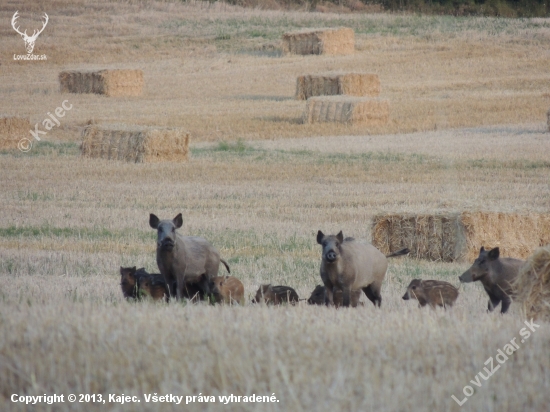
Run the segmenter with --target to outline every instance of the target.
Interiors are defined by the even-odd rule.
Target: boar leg
[[[382,299],[380,293],[380,288],[373,284],[370,285],[362,289],[369,300],[376,306],[380,307]]]
[[[352,288],[347,286],[342,288],[343,298],[342,306],[347,307],[351,306],[350,305],[350,301],[351,289]]]
[[[511,298],[508,296],[506,296],[502,301],[501,308],[501,312],[502,314],[506,313],[511,303]]]
[[[489,297],[488,308],[488,312],[492,312],[500,302],[500,299],[490,294]]]
[[[211,294],[211,291],[209,282],[207,277],[206,274],[202,274],[199,281],[197,284],[199,288],[203,293],[205,300],[209,300],[208,299]]]
[[[327,305],[330,306],[334,306],[334,297],[332,285],[328,286],[330,285],[325,284],[325,293],[327,300]]]

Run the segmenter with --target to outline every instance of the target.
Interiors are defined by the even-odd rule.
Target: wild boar
[[[417,299],[420,306],[425,307],[428,303],[433,309],[437,306],[444,307],[452,307],[459,294],[458,289],[451,284],[445,281],[429,280],[413,279],[410,283],[405,294],[402,296],[402,300]]]
[[[387,257],[401,256],[409,253],[409,249],[404,249],[387,256],[383,254],[371,244],[359,242],[350,237],[344,239],[342,231],[335,235],[325,235],[319,230],[317,236],[317,241],[322,247],[322,260],[320,270],[321,278],[326,288],[326,294],[330,305],[334,305],[334,290],[343,290],[343,307],[349,307],[351,292],[362,289],[370,301],[376,306],[380,307],[382,299],[380,292],[383,280],[387,270]]]
[[[229,266],[225,260],[221,259],[219,253],[208,241],[201,237],[183,236],[176,232],[183,224],[182,214],[180,213],[172,220],[160,220],[155,214],[150,214],[149,222],[151,227],[157,230],[157,263],[166,283],[170,286],[170,294],[180,300],[184,295],[184,289],[188,284],[192,285],[196,284],[204,297],[211,295],[210,286],[211,279],[218,275],[219,265],[221,261],[230,274]]]
[[[140,292],[156,301],[163,299],[168,303],[169,297],[169,292],[165,281],[162,275],[158,274],[158,275],[149,274],[140,278],[138,283]]]
[[[123,268],[125,267],[120,267],[121,280],[120,285],[122,290],[123,296],[127,299],[139,299],[139,279],[143,276],[149,275],[144,268],[136,269],[135,265],[134,267]]]
[[[232,276],[219,276],[213,278],[211,282],[210,288],[213,294],[216,303],[221,303],[232,304],[237,303],[244,306],[244,286],[240,280]]]
[[[289,303],[293,305],[297,304],[299,300],[298,295],[294,289],[288,286],[272,286],[270,283],[265,285],[261,285],[256,294],[255,299],[253,299],[253,303],[261,303],[263,302],[268,305],[279,305],[283,303]]]
[[[307,299],[308,304],[323,305],[329,305],[328,298],[326,297],[325,286],[317,285],[313,292],[308,300]],[[359,305],[363,306],[365,304],[359,301],[362,293],[361,289],[351,292],[351,306],[356,307]],[[343,294],[341,290],[334,290],[334,305],[339,308],[342,304],[343,298]]]
[[[459,277],[460,281],[466,283],[480,281],[489,296],[488,311],[493,311],[501,301],[501,313],[506,313],[510,305],[513,298],[513,290],[511,285],[518,275],[521,267],[525,264],[524,260],[512,258],[500,258],[499,247],[487,250],[482,246],[478,257],[470,268]]]

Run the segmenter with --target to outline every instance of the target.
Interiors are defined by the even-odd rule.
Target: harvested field
[[[28,118],[24,118],[13,116],[0,115],[0,150],[15,149],[18,147],[18,142],[23,138],[29,138],[29,132],[32,128]]]
[[[296,32],[282,34],[283,52],[288,54],[309,55],[342,55],[353,54],[355,50],[355,38],[353,29],[347,28],[329,28],[325,29],[308,29]]]
[[[370,240],[372,218],[382,214],[450,214],[467,210],[524,215],[550,212],[550,145],[546,121],[550,86],[547,19],[507,19],[389,14],[332,14],[249,10],[219,2],[77,0],[19,1],[21,28],[32,27],[46,11],[51,21],[36,43],[35,53],[47,55],[47,61],[14,61],[9,57],[23,49],[21,39],[8,25],[0,32],[1,67],[0,74],[0,111],[40,123],[66,99],[73,109],[26,154],[16,150],[0,152],[1,185],[0,198],[0,411],[257,411],[515,411],[546,411],[550,402],[549,323],[543,320],[527,340],[519,334],[529,320],[517,301],[505,316],[486,312],[487,296],[480,284],[462,284],[456,304],[449,310],[421,310],[400,298],[413,278],[444,280],[454,284],[471,263],[430,261],[409,257],[390,259],[379,311],[369,302],[354,309],[315,307],[259,307],[249,303],[259,284],[289,285],[304,299],[320,281],[317,230]],[[156,233],[148,224],[150,212],[169,219],[181,212],[185,221],[179,233],[208,238],[244,285],[246,304],[239,307],[124,301],[121,291],[119,267],[138,266],[156,274]],[[294,99],[297,77],[305,73],[357,72],[377,73],[383,86],[380,97],[391,102],[392,116],[386,125],[369,127],[344,123],[302,123],[305,102]],[[192,137],[187,162],[136,163],[81,156],[79,131],[92,118],[92,125],[123,124],[157,128],[186,128]],[[147,92],[138,97],[106,98],[103,94],[60,94],[58,73],[75,68],[94,70],[141,67],[147,82]],[[353,27],[356,45],[353,55],[283,55],[280,36],[307,27]],[[486,362],[514,338],[519,347],[487,381]],[[13,400],[12,395],[34,396],[64,394],[65,403],[28,405]],[[230,396],[275,396],[278,403],[219,401]],[[100,394],[106,403],[67,402],[68,394]],[[181,404],[150,401],[153,395],[183,396]],[[111,395],[135,396],[140,402],[124,405],[110,399]],[[0,18],[9,23],[15,10],[0,6]],[[461,408],[451,396],[463,401],[470,386],[473,391]],[[197,402],[197,396],[214,396],[216,402]]]
[[[478,257],[480,247],[493,248],[498,246],[501,252],[501,256],[525,259],[532,254],[535,249],[550,242],[550,214],[518,214],[471,212],[465,212],[442,215],[407,215],[391,214],[375,216],[372,227],[372,243],[386,254],[404,247],[410,248],[412,256],[423,259],[452,262],[471,262]]]
[[[140,96],[142,93],[144,83],[142,70],[111,69],[113,70],[87,71],[64,71],[59,74],[60,89],[61,93],[91,93],[105,95],[111,97]]]
[[[389,102],[385,100],[370,98],[361,98],[349,96],[317,96],[308,99],[303,118],[304,123],[313,124],[313,123],[334,122],[359,125],[368,126],[379,126],[387,123],[389,119]]]
[[[380,93],[380,81],[377,75],[373,74],[359,73],[329,73],[331,74],[308,75],[297,77],[296,94],[296,98],[300,100],[306,100],[310,97],[324,95],[339,95],[360,96],[377,97]]]
[[[111,160],[120,160],[137,163],[147,163],[169,161],[186,161],[188,157],[189,145],[189,134],[181,129],[135,126],[116,125],[89,125],[84,128],[81,149],[82,157],[101,158]]]

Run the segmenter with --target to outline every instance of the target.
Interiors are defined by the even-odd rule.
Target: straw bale
[[[28,118],[23,118],[14,116],[0,115],[0,150],[14,149],[18,147],[18,142],[23,138],[30,138],[30,131],[32,127]]]
[[[370,126],[383,125],[387,123],[389,118],[389,102],[386,100],[381,100],[377,98],[370,98],[347,96],[338,95],[340,96],[322,96],[312,97],[308,99],[303,118],[304,123],[333,122],[337,122],[355,124],[360,124]]]
[[[86,71],[64,71],[59,74],[60,88],[61,92],[76,93],[90,93],[101,94],[112,97],[131,96],[141,96],[144,82],[143,77],[143,73],[141,70],[119,69],[114,70]]]
[[[471,262],[477,258],[481,246],[488,248],[499,247],[502,256],[506,256],[524,259],[532,253],[537,247],[550,242],[550,214],[518,214],[474,212],[429,215],[425,214],[414,215],[388,214],[375,216],[372,229],[373,244],[385,254],[407,247],[411,250],[411,256],[430,260]]]
[[[161,128],[141,126],[115,125],[98,125],[92,124],[84,128],[81,149],[82,156],[86,157],[128,161],[138,163],[149,163],[167,161],[184,161],[188,159],[189,134],[178,128]]]
[[[308,55],[312,54],[317,55],[323,54],[340,55],[353,54],[355,46],[354,31],[350,28],[330,28],[326,29],[311,29],[288,33],[283,34],[283,51],[286,53],[304,55]]]
[[[375,97],[379,96],[380,92],[380,81],[378,75],[374,74],[360,73],[333,73],[329,74],[309,75],[297,77],[296,98],[300,100],[306,100],[310,97],[324,95],[347,95],[352,96]]]
[[[536,250],[523,267],[513,285],[515,300],[522,304],[525,313],[528,319],[536,319],[546,321],[550,321],[550,244]]]

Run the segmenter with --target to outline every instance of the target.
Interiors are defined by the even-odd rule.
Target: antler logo
[[[43,27],[39,30],[34,30],[33,35],[28,37],[26,30],[22,33],[19,29],[19,26],[16,27],[18,16],[19,18],[18,11],[16,11],[13,16],[11,22],[13,28],[17,33],[21,35],[25,43],[26,50],[28,54],[32,54],[35,44],[37,38],[39,34],[43,31],[47,24],[49,19],[48,15],[45,12],[43,18],[44,18]]]

